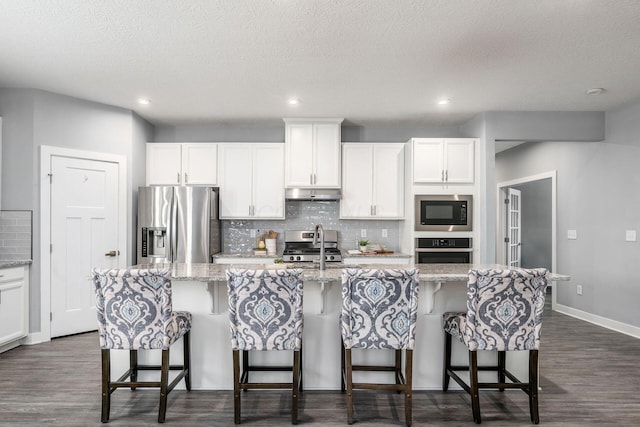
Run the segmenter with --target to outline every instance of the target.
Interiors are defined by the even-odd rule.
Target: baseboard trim
[[[640,327],[634,326],[610,319],[560,304],[556,304],[555,311],[572,317],[577,318],[602,327],[631,336],[635,338],[640,338]]]
[[[34,332],[36,333],[31,333],[26,337],[23,340],[22,344],[25,345],[33,345],[42,343],[43,341],[41,332]]]

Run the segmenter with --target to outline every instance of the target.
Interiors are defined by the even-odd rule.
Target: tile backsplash
[[[339,230],[339,245],[342,250],[356,249],[362,228],[367,230],[367,239],[373,244],[380,244],[391,250],[399,250],[399,221],[387,220],[341,220],[339,217],[340,201],[301,201],[287,200],[285,208],[286,220],[221,220],[222,227],[223,251],[229,253],[250,253],[256,245],[256,238],[251,237],[251,231],[256,230],[257,236],[272,229],[279,233],[277,239],[277,252],[280,256],[284,248],[284,230],[313,230],[316,224],[322,224],[325,230]],[[382,229],[387,229],[387,237],[382,237]]]
[[[32,211],[0,211],[0,261],[20,261],[32,259]]]

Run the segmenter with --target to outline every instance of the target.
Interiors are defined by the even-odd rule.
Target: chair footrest
[[[240,389],[291,389],[293,385],[292,383],[240,383],[239,386]]]
[[[410,390],[406,384],[389,384],[367,383],[353,383],[352,386],[353,389],[364,389],[379,390],[402,391],[410,392]]]

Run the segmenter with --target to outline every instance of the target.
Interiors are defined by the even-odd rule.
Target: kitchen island
[[[173,309],[190,311],[193,317],[191,347],[192,345],[192,389],[232,389],[232,368],[225,272],[227,268],[266,268],[260,264],[160,264],[153,267],[172,269]],[[293,267],[303,267],[304,293],[303,373],[305,390],[335,390],[340,388],[340,334],[338,321],[341,308],[341,269],[358,266],[329,263],[326,270],[320,272],[314,264],[304,265],[297,264]],[[441,389],[443,341],[441,322],[442,313],[449,311],[465,311],[467,273],[470,268],[506,268],[499,265],[441,264],[423,264],[415,266],[420,272],[419,312],[414,353],[414,390]],[[370,350],[365,353],[354,352],[354,362],[379,363],[390,363],[394,352]],[[264,364],[288,363],[290,359],[287,352],[252,352],[252,360]],[[526,378],[527,373],[526,354],[518,352],[507,359],[509,367],[517,375]],[[111,363],[116,367],[112,373],[118,374],[127,368],[128,352],[114,352]],[[468,353],[463,346],[454,344],[454,363],[465,362]],[[369,265],[362,264],[361,268],[410,268],[414,265],[381,264]],[[160,355],[143,352],[140,357],[143,362],[158,363]],[[285,374],[271,373],[254,373],[262,379],[276,380]],[[487,362],[496,356],[494,352],[480,353],[479,363]],[[568,275],[550,274],[549,281],[569,280]],[[381,378],[381,373],[360,373],[363,379]],[[179,350],[172,353],[172,363],[178,363],[181,357]],[[148,268],[150,265],[138,265],[131,268]],[[265,265],[272,269],[276,265]]]

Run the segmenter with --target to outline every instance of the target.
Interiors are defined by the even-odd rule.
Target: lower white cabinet
[[[6,344],[7,349],[12,347],[8,345],[28,335],[28,321],[29,315],[28,308],[28,289],[29,285],[28,266],[17,266],[15,267],[0,268],[0,351]]]
[[[404,212],[404,144],[394,143],[343,143],[342,196],[340,210],[340,217],[344,219],[403,219]]]
[[[284,143],[225,143],[219,145],[219,159],[220,219],[284,219]]]

